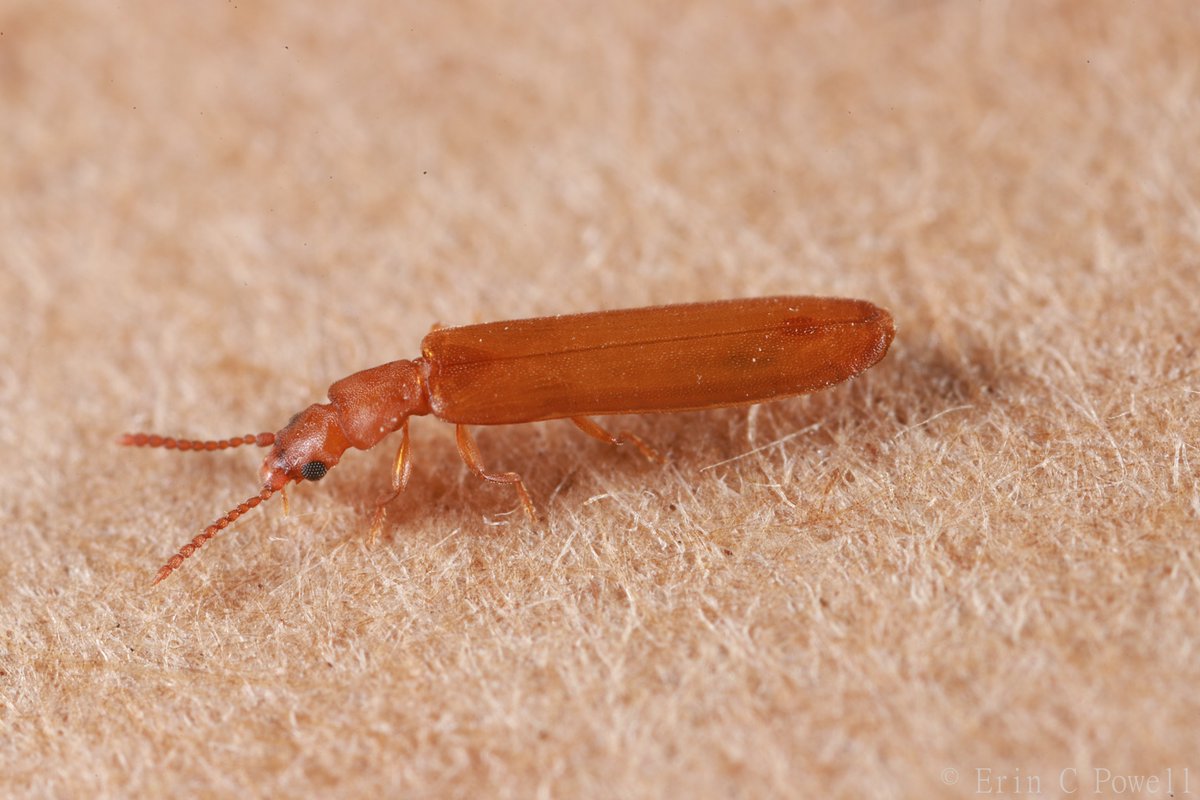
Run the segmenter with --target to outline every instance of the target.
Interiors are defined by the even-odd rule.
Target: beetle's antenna
[[[177,554],[171,557],[158,572],[152,584],[156,585],[181,566],[185,559],[189,557],[206,542],[245,513],[270,497],[276,490],[268,486],[264,488],[259,494],[246,500],[207,527],[204,531],[182,547]]]
[[[156,447],[186,451],[210,451],[227,449],[247,445],[255,445],[259,447],[267,447],[273,445],[275,438],[275,433],[249,434],[231,439],[213,440],[189,440],[144,433],[127,433],[118,438],[118,443],[124,446],[143,447]]]

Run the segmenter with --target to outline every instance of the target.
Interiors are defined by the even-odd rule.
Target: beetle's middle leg
[[[665,458],[654,448],[638,436],[627,431],[622,431],[615,435],[604,429],[587,417],[577,416],[570,418],[573,423],[585,433],[595,438],[613,445],[632,444],[650,461],[658,463],[665,463]]]
[[[512,484],[518,493],[526,515],[531,522],[536,519],[534,506],[527,490],[518,473],[512,472],[490,473],[485,470],[478,447],[466,426],[459,424],[456,428],[456,438],[460,454],[467,466],[480,478],[490,482]]]
[[[401,427],[401,442],[394,462],[391,481],[392,491],[379,499],[376,503],[376,509],[370,531],[370,544],[374,544],[381,530],[386,513],[386,506],[398,497],[405,490],[412,471],[409,428],[409,422],[406,418]]]

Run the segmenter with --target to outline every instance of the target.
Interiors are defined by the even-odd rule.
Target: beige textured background
[[[597,796],[960,797],[1038,787],[1046,797],[1127,775],[1200,782],[1200,412],[1200,6],[1193,2],[527,3],[79,3],[7,1],[0,5],[0,490],[0,791],[3,796]],[[481,486],[460,464],[446,425],[416,420],[414,481],[375,547],[368,546],[369,505],[386,484],[393,445],[349,457],[331,476],[247,517],[154,591],[146,583],[183,540],[255,490],[259,452],[189,455],[117,449],[113,436],[131,428],[210,438],[276,429],[345,373],[412,354],[429,325],[777,292],[861,296],[892,309],[900,330],[890,357],[858,381],[825,394],[763,407],[626,421],[673,457],[660,469],[557,424],[480,431],[489,465],[523,472],[546,520],[527,526],[508,490]]]

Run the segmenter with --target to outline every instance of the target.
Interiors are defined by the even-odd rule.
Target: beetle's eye
[[[325,464],[319,461],[312,461],[303,465],[301,469],[301,474],[306,480],[317,481],[324,477],[327,473],[328,469]]]

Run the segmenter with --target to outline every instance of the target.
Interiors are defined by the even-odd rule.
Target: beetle
[[[318,481],[337,465],[346,449],[369,449],[397,430],[401,439],[391,475],[391,491],[378,502],[372,532],[377,531],[386,506],[403,492],[411,474],[409,417],[429,414],[456,426],[457,449],[468,468],[483,480],[513,486],[529,519],[535,519],[534,504],[518,472],[488,472],[467,426],[524,423],[566,418],[590,436],[615,445],[631,443],[652,460],[662,460],[646,442],[628,432],[611,433],[592,421],[590,416],[687,411],[757,403],[821,390],[855,376],[884,358],[895,334],[889,312],[863,300],[818,297],[783,296],[657,306],[435,328],[422,341],[420,358],[394,361],[349,375],[328,387],[328,403],[312,405],[297,414],[278,432],[246,435],[235,439],[195,441],[142,433],[123,434],[119,444],[206,452],[251,444],[271,448],[260,469],[261,490],[209,525],[166,562],[152,583],[160,583],[209,539],[291,482]]]

